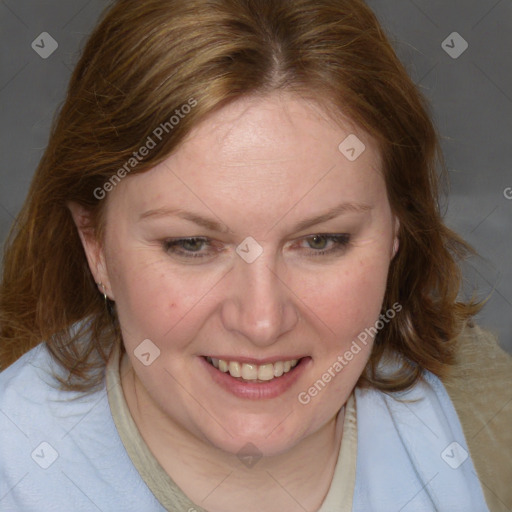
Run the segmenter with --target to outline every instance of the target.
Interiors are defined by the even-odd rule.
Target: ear
[[[111,289],[110,281],[107,269],[104,249],[101,242],[98,238],[91,222],[91,214],[88,209],[74,202],[68,202],[67,206],[70,211],[84,249],[90,270],[98,286],[100,292],[106,294],[112,301],[114,298]]]
[[[394,235],[393,244],[392,248],[391,259],[393,259],[398,251],[400,242],[399,241],[399,233],[400,223],[399,219],[395,216],[393,221],[394,227]]]

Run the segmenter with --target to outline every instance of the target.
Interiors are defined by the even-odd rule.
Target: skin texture
[[[195,502],[211,511],[251,510],[317,510],[328,491],[341,441],[343,407],[364,368],[371,349],[371,341],[305,406],[296,398],[318,380],[366,327],[372,326],[380,315],[389,265],[397,247],[397,222],[390,211],[376,143],[350,123],[333,123],[314,102],[283,92],[260,97],[243,98],[218,110],[192,131],[186,141],[163,163],[143,174],[126,177],[108,196],[105,237],[101,244],[83,227],[88,213],[70,204],[95,280],[103,283],[110,298],[115,301],[128,358],[123,364],[122,381],[126,400],[140,432],[166,471]],[[205,368],[203,356],[227,355],[238,358],[282,360],[304,355],[309,358],[291,388],[276,398],[256,400],[236,397],[216,384]],[[207,236],[215,249],[192,243],[204,256],[193,258],[164,249],[165,239]],[[215,231],[175,215],[139,216],[153,209],[185,210],[219,224],[223,231]],[[343,203],[367,205],[363,211],[344,210],[334,218],[297,230],[297,223],[324,214]],[[247,263],[234,250],[249,235],[257,241],[264,251],[253,263]],[[337,148],[349,134],[355,134],[367,147],[352,163]],[[149,366],[142,365],[133,352],[147,338],[160,348],[160,356]],[[235,454],[249,442],[264,456],[253,468],[246,468]],[[316,234],[351,234],[347,247],[339,246],[331,240],[311,238]],[[324,243],[337,251],[321,255]]]

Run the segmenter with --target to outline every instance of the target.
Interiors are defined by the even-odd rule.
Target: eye
[[[186,238],[168,239],[163,241],[162,244],[165,252],[169,254],[185,258],[202,258],[212,256],[219,250],[214,247],[210,239],[203,237],[190,237]]]
[[[315,235],[307,239],[307,243],[312,249],[325,250],[329,241],[329,240],[326,236],[320,235]]]
[[[350,241],[350,234],[316,234],[304,238],[299,241],[301,248],[312,249],[308,252],[313,256],[321,256],[345,251]],[[306,247],[303,246],[305,242]]]
[[[178,242],[179,246],[183,249],[190,252],[198,252],[205,246],[206,242],[204,239],[196,238],[191,238],[189,239],[185,239]]]

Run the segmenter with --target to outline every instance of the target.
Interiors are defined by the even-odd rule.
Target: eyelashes
[[[224,247],[219,243],[207,237],[186,237],[184,238],[167,239],[162,242],[163,250],[168,254],[183,259],[205,259],[212,258],[216,255],[224,251]],[[316,234],[307,236],[293,241],[291,248],[302,253],[307,257],[311,257],[332,256],[344,253],[347,249],[350,243],[350,235],[346,233],[340,234]]]
[[[192,258],[205,257],[212,254],[199,251],[207,246],[210,250],[210,253],[213,253],[212,249],[215,249],[212,245],[211,240],[205,237],[193,237],[189,238],[182,238],[165,240],[163,243],[163,247],[166,253],[173,254],[183,257]]]
[[[344,252],[350,241],[350,235],[346,234],[317,234],[300,239],[300,242],[306,242],[310,246],[305,248],[312,250],[311,255],[316,256],[320,256],[335,253],[342,251]]]

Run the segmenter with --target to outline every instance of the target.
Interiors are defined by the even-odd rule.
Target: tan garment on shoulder
[[[459,417],[473,462],[482,486],[487,504],[491,512],[510,512],[512,508],[512,357],[500,348],[495,337],[490,333],[476,326],[468,326],[459,338],[456,366],[452,367],[447,378],[442,379]]]

